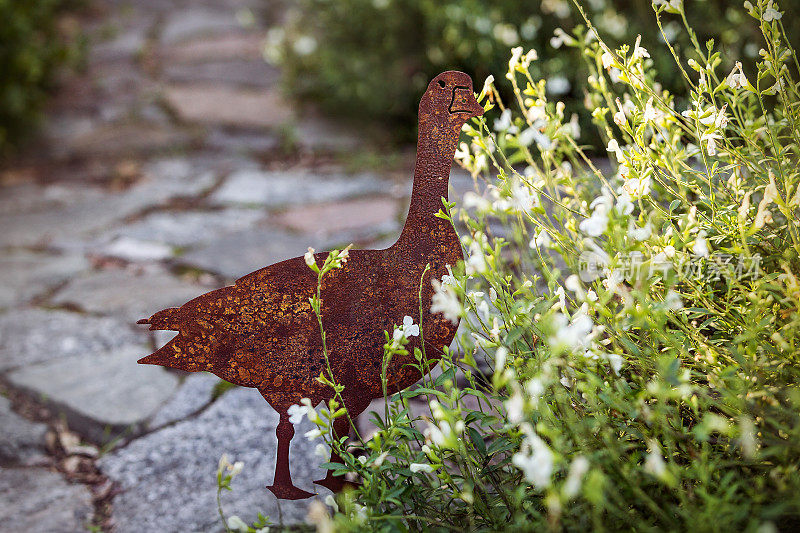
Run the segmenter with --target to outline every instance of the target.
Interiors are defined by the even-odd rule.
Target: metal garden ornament
[[[430,309],[433,295],[432,281],[448,274],[447,267],[463,260],[462,247],[451,223],[435,216],[448,196],[449,176],[461,128],[468,119],[483,114],[483,107],[475,100],[471,78],[462,72],[448,71],[434,77],[420,101],[418,142],[411,203],[405,225],[397,242],[383,250],[351,250],[343,268],[331,270],[321,280],[321,314],[333,381],[344,386],[341,396],[352,420],[364,411],[372,400],[383,396],[381,375],[385,340],[384,334],[409,315],[419,321],[430,369],[455,336],[457,325]],[[334,390],[316,379],[324,369],[328,375],[318,320],[309,300],[317,294],[317,275],[301,256],[264,267],[237,280],[234,285],[208,292],[176,308],[165,309],[140,322],[155,330],[171,330],[179,333],[163,347],[138,361],[195,372],[206,371],[237,385],[256,388],[280,416],[277,432],[278,450],[273,484],[268,487],[279,499],[302,499],[314,494],[293,485],[289,464],[289,446],[295,431],[287,410],[308,397],[313,405],[333,398]],[[419,370],[408,365],[416,362],[412,353],[420,344],[419,336],[410,339],[407,356],[393,356],[386,370],[389,395],[408,387],[422,378]],[[338,492],[346,481],[329,470],[324,479],[313,482]],[[338,437],[348,434],[349,417],[340,417],[334,422],[333,433]],[[328,253],[315,253],[314,260],[320,267]],[[419,297],[422,279],[422,317]],[[330,461],[342,462],[334,452]]]

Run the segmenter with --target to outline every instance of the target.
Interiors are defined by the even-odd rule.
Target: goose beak
[[[462,113],[468,113],[470,117],[475,117],[483,115],[484,111],[483,107],[477,101],[470,87],[458,86],[453,89],[453,96],[449,111],[451,114]]]

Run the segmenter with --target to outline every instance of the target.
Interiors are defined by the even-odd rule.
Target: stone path
[[[357,246],[386,245],[399,235],[410,192],[411,160],[393,169],[352,168],[370,148],[360,137],[320,118],[298,112],[278,91],[279,72],[261,58],[266,26],[280,22],[281,7],[256,0],[115,0],[96,4],[78,21],[91,39],[85,72],[67,78],[50,111],[42,141],[0,172],[0,414],[0,531],[85,531],[91,523],[107,531],[218,531],[215,470],[222,452],[246,465],[223,502],[227,511],[253,521],[258,510],[286,524],[303,522],[309,501],[278,502],[263,486],[272,479],[277,416],[254,389],[234,389],[218,396],[218,378],[207,374],[189,375],[135,364],[135,360],[168,341],[169,335],[134,325],[135,320],[223,285],[255,269],[304,252],[308,246],[322,249],[354,242]],[[311,480],[322,476],[313,443],[304,441],[301,428],[291,450],[296,484],[313,491]],[[455,185],[463,191],[472,181],[461,174]],[[294,152],[284,152],[287,138],[293,139]]]

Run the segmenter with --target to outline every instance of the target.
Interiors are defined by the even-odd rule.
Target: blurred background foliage
[[[63,22],[62,16],[66,10],[77,7],[77,0],[0,0],[0,156],[6,155],[23,140],[29,137],[42,117],[42,110],[48,94],[54,87],[58,69],[63,66],[76,63],[81,54],[78,39],[68,37],[72,32]]]
[[[580,16],[570,0],[547,0],[524,2],[517,0],[299,0],[290,12],[285,26],[271,30],[265,55],[284,68],[286,88],[291,95],[316,102],[327,112],[382,123],[397,132],[399,140],[413,140],[418,100],[429,79],[445,69],[463,70],[473,76],[476,92],[488,74],[506,71],[510,47],[536,48],[540,59],[531,65],[534,78],[546,78],[549,95],[566,103],[568,112],[584,111],[583,95],[578,89],[589,74],[579,50],[555,50],[563,46],[560,29],[580,26]],[[653,30],[655,17],[649,0],[590,0],[584,3],[591,18],[611,46],[634,42],[640,32],[645,48],[660,52],[653,55],[655,69],[663,75],[664,88],[679,96],[686,94],[685,84],[665,48],[657,45],[664,38]],[[686,10],[701,42],[712,38],[725,52],[725,57],[752,61],[757,57],[761,41],[760,32],[743,11],[741,3],[727,0],[686,0]],[[677,44],[678,53],[691,47],[680,22],[672,20],[663,27],[668,38]],[[782,2],[786,21],[794,21],[800,12],[798,2]],[[584,113],[582,123],[588,124],[588,115]],[[791,32],[796,47],[797,32]]]

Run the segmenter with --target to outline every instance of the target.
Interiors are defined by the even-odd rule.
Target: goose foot
[[[342,476],[336,476],[328,475],[323,479],[315,481],[313,483],[327,488],[336,494],[345,488],[355,488],[359,486],[359,484],[354,482],[348,481]]]
[[[279,499],[295,500],[308,498],[314,496],[314,494],[290,484],[277,485],[275,484],[265,487],[269,490]]]

